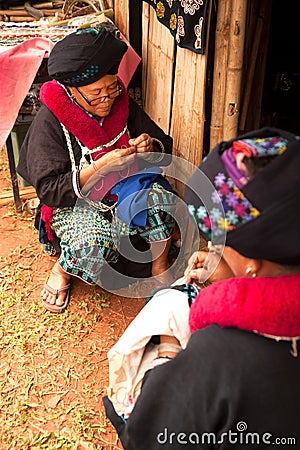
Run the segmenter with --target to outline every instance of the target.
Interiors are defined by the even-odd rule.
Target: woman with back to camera
[[[49,56],[48,71],[53,81],[47,82],[42,86],[40,94],[43,105],[32,124],[21,148],[18,172],[35,187],[42,206],[41,211],[44,234],[50,241],[54,234],[60,239],[61,255],[53,268],[42,292],[43,304],[51,312],[62,312],[67,307],[70,295],[70,282],[73,275],[88,283],[99,283],[100,275],[105,261],[113,264],[119,257],[115,236],[139,236],[149,245],[152,253],[152,276],[159,276],[168,269],[168,253],[174,222],[171,214],[175,206],[175,202],[171,187],[158,170],[147,172],[147,154],[156,155],[161,165],[172,150],[172,141],[128,95],[121,79],[117,76],[119,65],[127,49],[126,43],[102,27],[80,29],[56,43]],[[144,188],[142,211],[133,211],[128,221],[128,204],[116,211],[116,203],[128,197],[128,192],[135,193]],[[147,173],[139,177],[138,172],[144,168]]]
[[[209,212],[192,190],[187,190],[187,201],[203,236],[213,242],[215,252],[222,252],[222,243],[225,236],[225,245],[221,261],[229,278],[214,282],[200,291],[190,309],[189,323],[192,334],[186,348],[169,361],[147,372],[140,394],[126,423],[114,414],[110,417],[118,431],[125,449],[138,450],[189,448],[211,448],[230,449],[234,443],[236,448],[258,448],[284,444],[296,445],[300,440],[299,427],[300,395],[299,380],[300,366],[299,352],[300,324],[300,138],[286,131],[266,128],[252,132],[230,141],[219,144],[199,167],[214,185],[213,202],[223,207],[224,215],[212,206]],[[203,254],[199,253],[186,277],[190,283],[203,277],[205,266]],[[188,184],[201,193],[196,174]]]

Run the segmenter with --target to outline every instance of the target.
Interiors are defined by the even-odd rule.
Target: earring
[[[252,271],[252,267],[247,267],[246,272],[245,270],[246,275],[250,275]],[[254,271],[251,276],[253,277],[251,278],[255,278],[257,275]]]

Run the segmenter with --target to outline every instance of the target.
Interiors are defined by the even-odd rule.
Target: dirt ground
[[[65,313],[57,315],[46,311],[41,304],[40,292],[55,259],[46,254],[38,240],[37,232],[33,226],[34,212],[25,201],[23,212],[16,214],[12,203],[0,207],[0,393],[0,450],[18,449],[22,450],[31,449],[75,449],[82,450],[122,448],[113,429],[105,416],[102,404],[108,382],[108,366],[106,354],[144,304],[144,298],[130,299],[110,294],[98,287],[92,287],[78,280],[73,282],[70,306]],[[6,155],[2,149],[0,153],[0,192],[11,189]]]

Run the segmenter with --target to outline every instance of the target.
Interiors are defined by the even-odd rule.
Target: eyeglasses
[[[94,106],[104,102],[107,99],[113,99],[117,97],[122,94],[123,89],[121,85],[119,83],[118,86],[116,90],[107,95],[98,97],[97,95],[89,95],[89,97],[93,99],[90,100],[80,91],[78,87],[75,87],[76,89],[89,106]]]

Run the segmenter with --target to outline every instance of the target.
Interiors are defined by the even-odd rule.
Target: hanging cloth
[[[166,26],[174,37],[178,46],[184,48],[186,48],[196,53],[204,54],[205,42],[205,35],[208,7],[209,0],[203,0],[144,0],[155,9],[157,18],[162,24]]]

